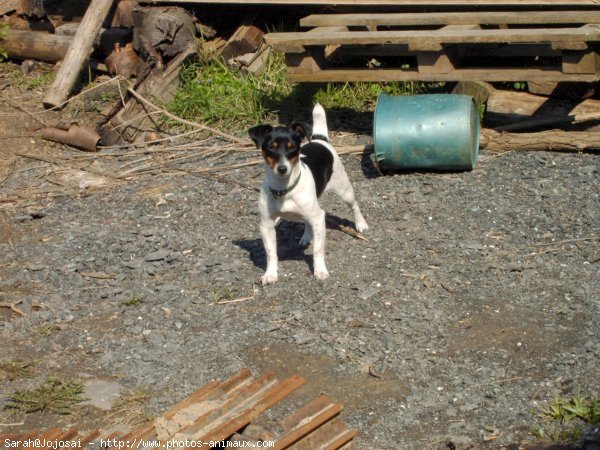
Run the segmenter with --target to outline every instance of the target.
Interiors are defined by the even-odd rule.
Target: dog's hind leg
[[[312,217],[306,218],[310,222],[313,233],[314,242],[313,243],[313,253],[314,275],[318,280],[324,280],[328,278],[329,274],[325,264],[325,238],[326,234],[325,213],[322,209],[319,209],[319,213]]]
[[[304,232],[299,242],[301,246],[308,246],[313,239],[313,231],[311,226],[309,222],[308,221],[304,221]]]
[[[368,230],[368,225],[362,214],[357,202],[356,202],[354,190],[345,171],[342,167],[328,185],[328,189],[337,194],[348,206],[353,211],[355,226],[357,230],[362,233]]]

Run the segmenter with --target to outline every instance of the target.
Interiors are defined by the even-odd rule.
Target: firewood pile
[[[251,73],[260,73],[268,56],[268,50],[262,39],[264,31],[254,25],[250,18],[242,20],[232,33],[219,35],[214,28],[199,21],[192,13],[180,6],[163,7],[142,5],[136,0],[92,0],[71,10],[60,0],[5,0],[0,3],[0,21],[9,27],[0,45],[12,59],[30,64],[39,62],[55,64],[56,79],[48,90],[43,102],[46,108],[60,109],[70,100],[80,79],[91,72],[105,74],[127,80],[130,89],[106,111],[95,125],[96,131],[70,124],[52,126],[42,132],[45,138],[70,145],[85,151],[96,151],[98,143],[105,146],[146,141],[155,137],[156,114],[148,113],[149,106],[140,99],[145,99],[153,105],[169,103],[174,97],[183,65],[196,59],[200,51],[208,52],[232,66]]]

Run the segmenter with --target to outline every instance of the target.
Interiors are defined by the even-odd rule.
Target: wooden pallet
[[[151,448],[155,450],[171,448],[211,448],[210,442],[229,441],[250,444],[260,441],[272,441],[271,446],[265,448],[302,450],[325,449],[354,449],[352,441],[357,432],[346,427],[339,414],[343,408],[325,395],[320,396],[283,419],[279,424],[284,431],[278,434],[263,427],[249,426],[260,414],[286,397],[306,382],[298,374],[280,382],[272,372],[254,379],[249,369],[244,369],[224,382],[214,381],[204,386],[174,406],[147,426],[131,431],[119,429],[103,433],[96,429],[81,435],[76,427],[66,430],[56,429],[28,432],[24,434],[0,433],[0,450],[8,442],[7,449],[14,447],[13,443],[18,444],[18,448],[24,448],[24,441],[30,442],[38,438],[47,442],[80,442],[77,447],[92,450],[101,448],[124,449]],[[67,449],[71,444],[61,447]]]
[[[319,14],[302,18],[299,25],[313,28],[303,32],[266,34],[265,41],[276,49],[285,53],[289,78],[295,81],[405,81],[410,80],[433,81],[463,81],[472,80],[495,81],[549,80],[556,81],[595,81],[599,80],[600,60],[598,53],[600,43],[600,5],[598,9],[585,11],[500,11],[403,13]]]

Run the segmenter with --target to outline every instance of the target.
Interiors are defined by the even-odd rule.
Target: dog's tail
[[[321,140],[329,142],[328,130],[325,109],[318,103],[316,103],[313,109],[313,124],[311,140]]]

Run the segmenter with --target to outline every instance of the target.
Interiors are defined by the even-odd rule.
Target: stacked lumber
[[[285,53],[289,78],[295,81],[391,81],[395,80],[450,81],[482,80],[487,81],[595,81],[599,79],[600,60],[597,49],[600,38],[600,4],[590,9],[537,10],[532,11],[512,10],[479,10],[472,8],[467,11],[402,12],[388,13],[377,12],[314,14],[300,19],[300,27],[310,28],[306,31],[266,34],[265,41],[276,49]]]
[[[224,382],[214,381],[205,385],[146,426],[130,431],[123,429],[112,430],[104,433],[97,429],[82,434],[74,427],[67,430],[56,429],[28,432],[22,434],[0,433],[0,442],[15,442],[21,448],[24,442],[31,442],[38,438],[61,443],[67,448],[74,442],[78,448],[98,449],[100,443],[101,448],[146,447],[157,449],[170,448],[224,447],[227,440],[231,447],[250,447],[261,442],[270,442],[265,448],[305,450],[321,449],[353,449],[352,441],[357,432],[347,428],[339,416],[342,406],[333,402],[326,395],[322,395],[284,418],[279,425],[284,431],[279,434],[252,422],[263,412],[288,396],[306,381],[298,375],[294,375],[280,382],[271,371],[255,379],[249,369],[244,369]]]

